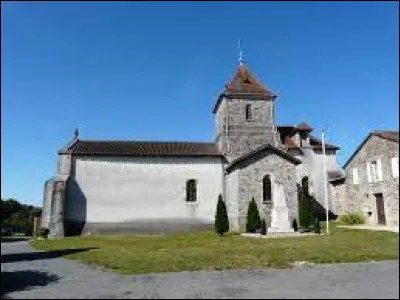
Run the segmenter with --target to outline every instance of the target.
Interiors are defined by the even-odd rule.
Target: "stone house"
[[[358,212],[364,214],[367,224],[372,225],[378,225],[399,226],[399,131],[372,131],[359,146],[344,165],[345,174],[345,178],[338,178],[331,181],[331,196],[333,203],[339,214],[345,214],[348,212]]]
[[[50,237],[85,233],[126,232],[153,233],[196,230],[213,227],[218,195],[222,195],[227,207],[231,230],[245,231],[246,215],[249,201],[254,197],[262,218],[266,218],[269,227],[271,208],[277,194],[283,193],[287,205],[290,222],[298,218],[298,188],[307,188],[316,199],[314,207],[323,209],[322,145],[319,139],[311,135],[313,129],[305,123],[295,126],[276,126],[274,106],[277,96],[258,81],[241,61],[235,73],[219,95],[213,110],[215,118],[215,142],[151,141],[97,141],[81,139],[76,131],[74,139],[58,152],[58,164],[57,175],[45,182],[42,225],[50,229]],[[335,172],[339,170],[336,160],[337,146],[326,144],[328,172]]]

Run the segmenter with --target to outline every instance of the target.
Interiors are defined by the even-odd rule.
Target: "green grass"
[[[75,237],[52,240],[36,240],[32,242],[32,246],[46,251],[95,247],[97,249],[66,255],[68,259],[78,260],[90,265],[100,266],[124,274],[136,274],[190,270],[215,270],[240,268],[244,269],[261,268],[288,268],[293,261],[306,261],[318,263],[355,262],[363,261],[399,259],[399,237],[397,233],[337,228],[334,223],[330,223],[331,236],[313,236],[290,238],[258,239],[248,238],[234,234],[229,234],[221,238],[213,232],[207,232],[184,234],[175,234],[167,236],[103,236]]]

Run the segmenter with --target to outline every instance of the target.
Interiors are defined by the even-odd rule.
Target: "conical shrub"
[[[252,199],[249,203],[247,214],[246,229],[247,232],[253,232],[253,233],[257,230],[255,229],[260,229],[260,218],[257,206],[253,197]]]
[[[224,201],[223,200],[221,195],[219,195],[218,198],[217,208],[215,218],[214,230],[221,236],[225,233],[229,231],[229,220],[228,218],[226,206]]]

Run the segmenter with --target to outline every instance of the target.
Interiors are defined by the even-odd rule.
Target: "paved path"
[[[362,225],[338,225],[337,227],[347,228],[352,229],[360,229],[367,230],[384,231],[390,231],[399,233],[399,227],[397,226],[380,226]]]
[[[38,252],[28,246],[26,241],[1,243],[1,279],[2,297],[11,298],[160,298],[309,298],[399,298],[399,261],[392,261],[356,264],[325,265],[313,267],[302,266],[289,270],[237,270],[233,271],[191,272],[168,273],[139,276],[121,276],[113,273],[91,268],[79,263],[60,258],[64,253],[56,253]]]

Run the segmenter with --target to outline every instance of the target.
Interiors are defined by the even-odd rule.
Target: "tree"
[[[301,193],[301,195],[299,201],[299,224],[300,228],[307,229],[308,229],[312,222],[311,205],[310,197],[305,193]]]
[[[11,217],[12,214],[20,210],[22,206],[19,202],[14,199],[10,198],[5,200],[1,199],[1,223],[3,224],[4,221]]]
[[[229,221],[228,217],[225,203],[223,200],[221,195],[219,195],[218,198],[217,208],[215,216],[215,221],[214,228],[217,233],[221,236],[225,233],[229,231]]]
[[[17,201],[13,199],[9,199],[5,200],[1,199],[1,225],[3,226],[18,227],[22,229],[26,235],[32,235],[33,229],[33,217],[41,213],[41,209],[33,206],[29,205],[22,204]]]
[[[257,206],[255,201],[253,197],[249,204],[247,213],[246,230],[248,232],[254,232],[257,230],[255,229],[260,229],[260,218]]]

